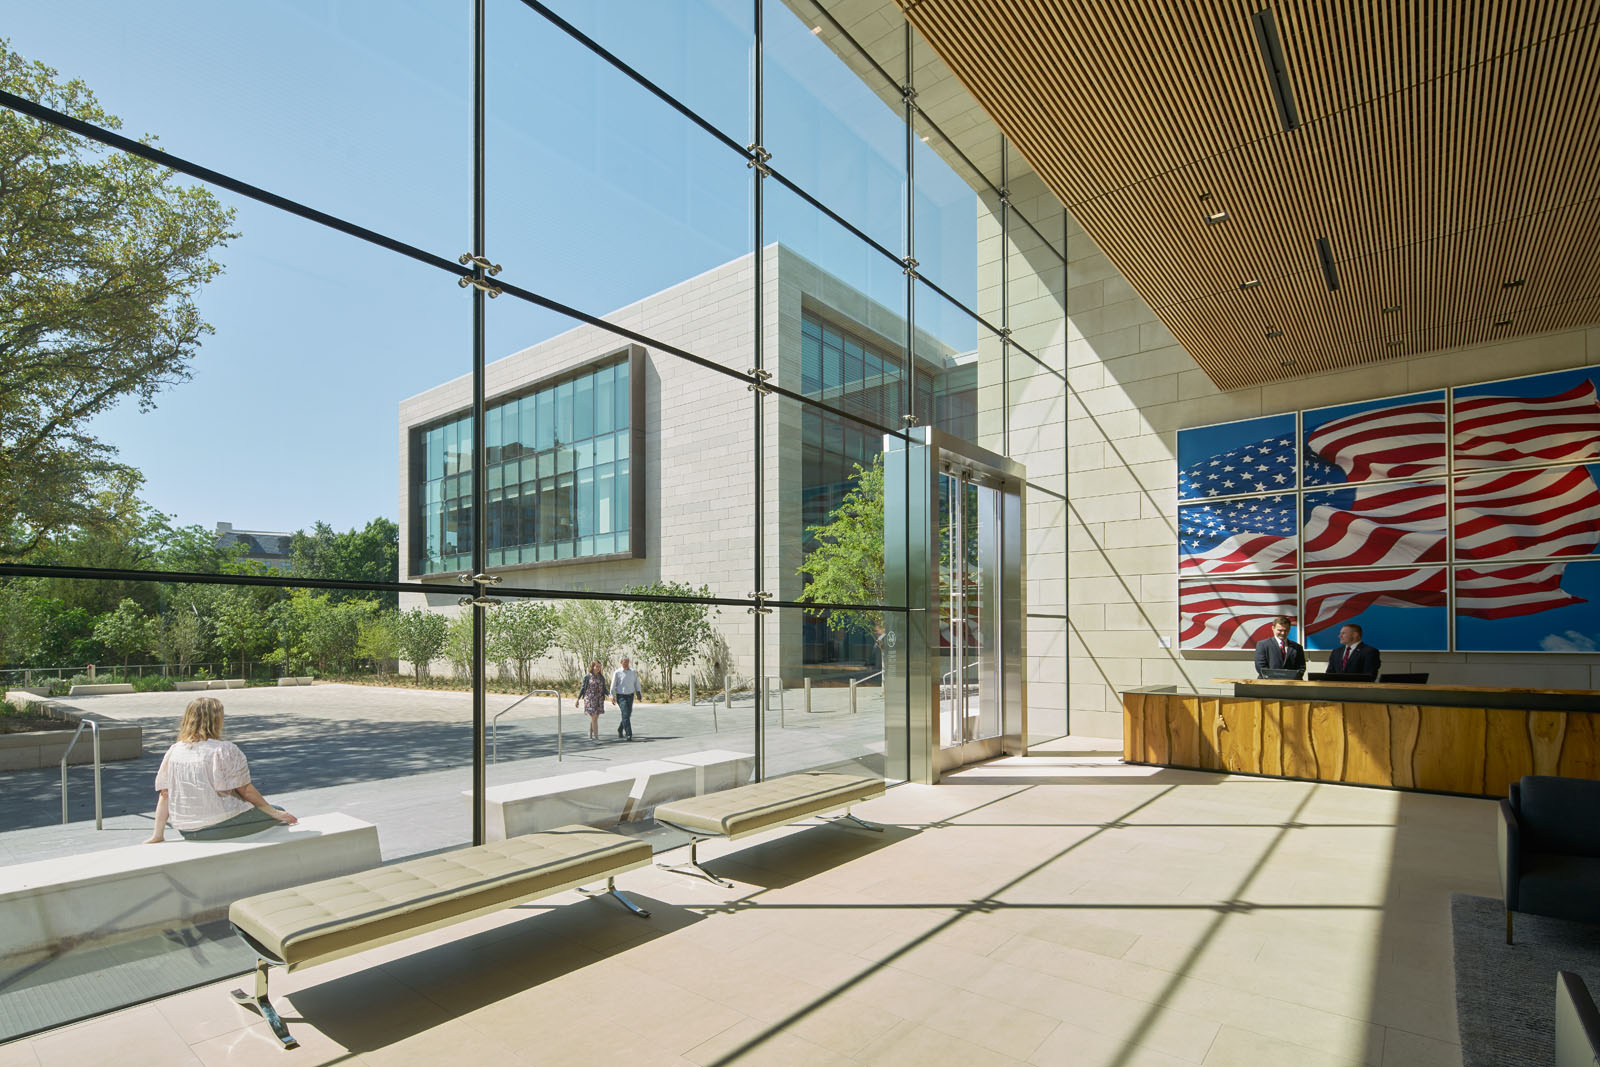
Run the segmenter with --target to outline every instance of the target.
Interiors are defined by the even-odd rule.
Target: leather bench
[[[732,888],[733,884],[709,872],[697,862],[697,843],[715,836],[735,839],[808,817],[844,810],[846,814],[833,821],[847,820],[867,830],[883,830],[848,813],[852,804],[884,795],[886,786],[882,779],[830,772],[803,772],[658,805],[654,814],[656,821],[691,835],[689,863],[682,865],[659,864],[665,870],[700,876],[723,887]]]
[[[298,1046],[268,999],[268,968],[277,965],[289,972],[362,951],[605,878],[607,892],[640,918],[649,915],[615,890],[615,875],[650,864],[652,855],[649,843],[605,830],[572,825],[420,858],[234,901],[227,916],[238,933],[258,954],[254,996],[235,989],[232,997],[262,1014],[286,1049]]]

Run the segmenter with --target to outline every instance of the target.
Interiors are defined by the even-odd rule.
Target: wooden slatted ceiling
[[[1600,0],[1446,0],[1423,6],[1407,0],[1273,0],[1302,128],[1282,131],[1250,19],[1263,3],[1018,0],[900,0],[910,19],[1220,388],[1228,389],[1447,347],[1592,322],[1600,291]],[[1329,238],[1341,288],[1328,291],[1313,242]],[[1203,217],[1220,209],[1230,218],[1210,227]]]

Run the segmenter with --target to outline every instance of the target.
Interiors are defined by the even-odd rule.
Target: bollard
[[[87,665],[87,674],[90,681],[92,684],[94,682],[96,675],[96,669],[93,663]]]
[[[857,714],[857,681],[854,679],[849,679],[849,710],[852,715]]]
[[[812,714],[812,679],[808,677],[803,678],[804,702],[804,710],[807,715]]]
[[[697,702],[696,697],[696,692],[695,679],[691,676],[689,680],[689,701],[691,708],[695,706]]]

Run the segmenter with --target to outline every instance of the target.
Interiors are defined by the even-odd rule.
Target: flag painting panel
[[[1453,424],[1455,465],[1458,470],[1541,464],[1570,463],[1600,459],[1600,394],[1597,390],[1597,371],[1581,370],[1538,375],[1454,389]]]
[[[1207,575],[1258,573],[1297,567],[1296,493],[1185,505],[1179,505],[1179,578]]]
[[[1447,463],[1446,398],[1443,390],[1312,410],[1303,414],[1303,480],[1306,487],[1406,478],[1423,478],[1445,475]]]
[[[1537,561],[1517,564],[1455,568],[1455,643],[1457,651],[1594,653],[1600,650],[1600,560],[1564,562]]]
[[[1444,566],[1420,568],[1381,568],[1305,575],[1304,583],[1305,609],[1302,622],[1308,648],[1333,648],[1337,643],[1337,628],[1347,622],[1359,622],[1366,630],[1369,619],[1380,622],[1391,635],[1388,646],[1413,650],[1445,650],[1447,646],[1447,577]],[[1373,634],[1371,642],[1381,649],[1386,645]]]
[[[1178,495],[1181,500],[1281,492],[1296,488],[1295,435],[1295,415],[1285,414],[1178,431]]]
[[[1412,651],[1447,651],[1449,638],[1449,622],[1446,592],[1447,577],[1443,567],[1320,574],[1306,577],[1306,613],[1303,645],[1310,651],[1329,651],[1339,648],[1338,631],[1345,623],[1357,623],[1363,627],[1363,640],[1381,650]]]
[[[1179,648],[1185,650],[1247,649],[1271,635],[1272,621],[1280,615],[1294,616],[1297,610],[1298,580],[1294,573],[1266,578],[1237,578],[1224,576],[1179,582]]]
[[[1358,484],[1337,489],[1308,492],[1303,495],[1304,567],[1385,567],[1446,561],[1447,519],[1446,485],[1441,481]]]
[[[1457,561],[1470,561],[1597,554],[1600,544],[1600,465],[1480,473],[1456,478],[1454,530]]]

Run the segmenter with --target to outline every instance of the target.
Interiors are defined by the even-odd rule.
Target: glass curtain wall
[[[344,11],[223,6],[166,25],[113,0],[71,0],[14,20],[0,134],[20,144],[44,131],[110,187],[159,170],[192,258],[159,309],[182,337],[175,357],[67,424],[82,452],[0,487],[23,502],[0,544],[1,683],[143,724],[139,755],[105,767],[105,830],[91,829],[88,792],[73,779],[67,854],[133,842],[150,833],[156,768],[198,686],[228,686],[229,734],[262,769],[263,790],[301,815],[350,814],[376,826],[375,863],[518,831],[503,802],[597,769],[634,784],[591,816],[645,835],[658,796],[828,766],[894,775],[908,709],[884,706],[883,647],[906,636],[905,592],[883,588],[884,442],[931,424],[1027,465],[1029,699],[1035,738],[1065,733],[1065,222],[1059,206],[892,6],[857,13],[813,0],[643,0],[603,5],[506,0],[398,5],[379,28]],[[12,856],[47,859],[23,838],[57,819],[54,770],[5,772]],[[608,690],[625,655],[641,693],[628,719],[583,681],[592,662]],[[132,59],[142,53],[191,56],[213,88],[197,103],[185,78]],[[101,96],[96,107],[58,87],[75,77]],[[219,950],[212,966],[244,970],[250,961]],[[303,56],[301,77],[284,78],[283,55]],[[63,955],[43,944],[28,967]]]

